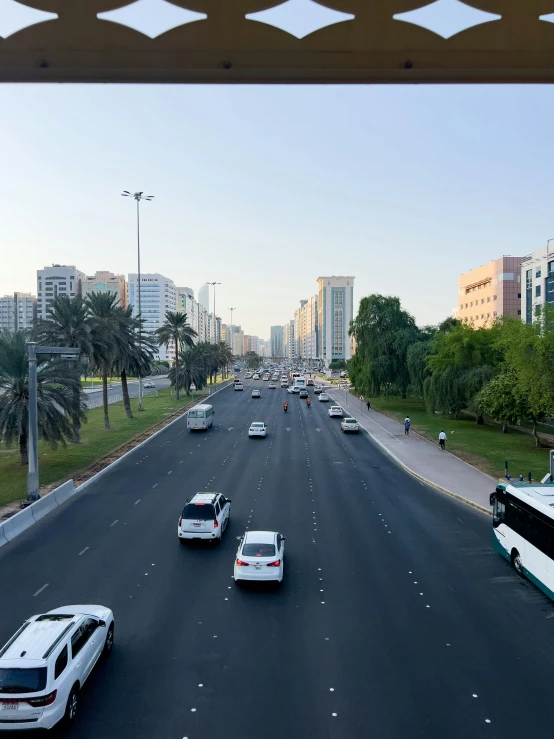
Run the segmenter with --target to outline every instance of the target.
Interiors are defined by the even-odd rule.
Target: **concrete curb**
[[[359,422],[362,427],[369,437],[390,457],[403,469],[415,478],[449,496],[490,516],[492,514],[491,510],[460,495],[417,473],[402,461],[381,442],[367,429]],[[469,466],[469,463],[463,462]],[[334,399],[337,404],[338,400]]]
[[[4,523],[0,523],[0,548],[6,544],[8,543],[8,541],[4,533]]]
[[[58,507],[58,504],[53,490],[51,493],[32,504],[28,509],[31,510],[35,523],[53,510]]]
[[[76,493],[76,489],[74,486],[74,481],[71,479],[54,490],[51,494],[54,495],[58,506],[62,505],[62,504]]]
[[[36,523],[31,507],[29,506],[13,516],[3,523],[3,529],[4,535],[8,542],[12,541],[13,539]]]

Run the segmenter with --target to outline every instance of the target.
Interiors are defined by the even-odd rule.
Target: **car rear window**
[[[275,546],[270,543],[246,543],[243,547],[242,553],[244,556],[261,557],[270,557],[275,556]]]
[[[190,503],[185,506],[182,514],[182,518],[188,520],[215,520],[215,510],[213,504],[198,504]]]
[[[0,668],[0,694],[13,693],[31,693],[44,690],[46,686],[47,672],[47,667],[41,667],[39,668]]]
[[[257,422],[251,424],[251,426],[255,428],[263,428],[264,424],[262,423],[255,423]]]
[[[355,424],[357,423],[356,419],[350,418],[346,419],[345,418],[345,423],[351,424]]]

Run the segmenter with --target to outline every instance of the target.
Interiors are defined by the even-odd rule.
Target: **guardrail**
[[[88,403],[88,408],[91,409],[103,406],[103,401],[101,393],[99,393],[99,397],[93,397],[89,396]],[[108,399],[108,404],[110,404],[123,401],[123,393],[116,393],[114,394],[109,394]],[[150,395],[154,397],[158,397],[158,390],[154,389],[143,389],[143,396]],[[130,399],[135,399],[138,395],[129,395]]]

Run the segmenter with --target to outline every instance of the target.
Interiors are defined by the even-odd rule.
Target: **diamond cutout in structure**
[[[467,5],[459,0],[438,0],[424,7],[411,11],[394,15],[393,19],[404,21],[427,29],[447,39],[466,29],[489,22],[501,19],[501,16],[482,11]]]
[[[263,11],[246,15],[247,20],[252,20],[276,27],[300,39],[305,37],[317,30],[335,24],[354,19],[354,15],[349,14],[330,9],[319,4],[313,0],[288,0],[276,7]]]
[[[30,26],[49,20],[58,18],[58,14],[37,10],[24,5],[14,0],[0,0],[0,37],[7,38],[18,31]]]
[[[189,23],[207,18],[206,14],[180,8],[165,0],[138,0],[132,4],[119,9],[97,14],[98,18],[123,25],[138,31],[153,39],[172,29]]]

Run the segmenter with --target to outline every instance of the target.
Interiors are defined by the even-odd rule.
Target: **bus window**
[[[496,527],[505,521],[505,506],[504,502],[500,500],[497,496],[495,499],[493,511],[493,526]]]

